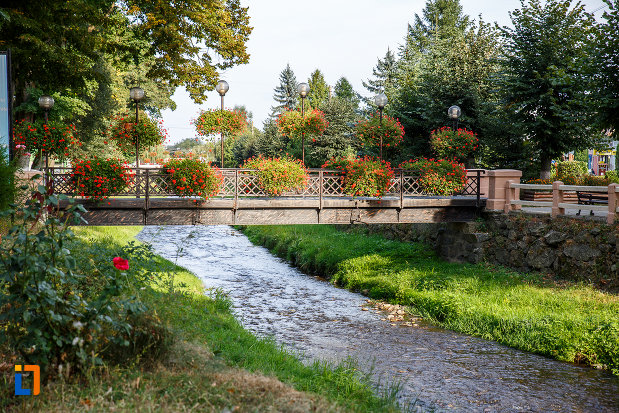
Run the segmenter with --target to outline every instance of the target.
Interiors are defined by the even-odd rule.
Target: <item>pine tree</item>
[[[534,150],[533,154],[541,166],[540,178],[549,179],[552,159],[566,152],[585,148],[592,144],[591,118],[594,108],[590,101],[592,85],[589,80],[588,56],[594,36],[594,17],[584,11],[584,6],[579,3],[572,9],[570,0],[549,0],[542,4],[540,0],[529,0],[528,4],[510,14],[514,28],[501,28],[505,41],[505,57],[502,62],[503,69],[501,86],[506,110],[512,112],[506,118],[513,122],[512,128],[522,131],[522,139],[527,141]]]
[[[396,79],[396,72],[397,64],[395,56],[392,51],[388,49],[383,59],[378,58],[378,62],[372,73],[375,79],[369,79],[366,81],[362,81],[363,86],[372,94],[375,95],[382,93],[386,93],[389,98],[390,92],[394,88]],[[366,104],[373,106],[373,97],[363,99]]]
[[[325,81],[323,73],[317,68],[310,76],[308,80],[310,91],[308,95],[308,99],[310,104],[312,108],[319,108],[323,103],[328,101],[330,97],[330,89],[329,85]]]
[[[271,108],[272,112],[270,117],[276,117],[284,111],[288,109],[292,109],[296,108],[298,100],[297,83],[296,78],[289,64],[286,67],[279,75],[280,85],[274,89],[274,100],[279,104]]]
[[[348,102],[352,103],[355,109],[357,108],[360,100],[359,96],[354,90],[350,83],[345,77],[341,77],[337,82],[334,88],[334,93],[335,97]]]

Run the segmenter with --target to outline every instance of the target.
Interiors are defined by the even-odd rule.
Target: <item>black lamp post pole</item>
[[[139,168],[139,136],[137,133],[137,129],[139,121],[139,110],[138,112],[139,101],[135,100],[136,107],[135,108],[135,128],[134,132],[136,140],[136,174],[137,172],[137,168]]]
[[[223,129],[222,127],[221,134],[221,167],[223,170],[224,166],[224,134]],[[224,96],[222,93],[221,98],[221,110],[223,114],[224,106]]]
[[[305,153],[304,146],[304,131],[302,131],[302,161],[304,165],[304,157]],[[305,96],[302,96],[302,117],[304,120],[304,104]]]
[[[380,135],[380,159],[382,162],[383,156],[383,133],[382,129],[383,121],[383,108],[381,108],[379,109],[380,119],[380,130],[381,128]]]

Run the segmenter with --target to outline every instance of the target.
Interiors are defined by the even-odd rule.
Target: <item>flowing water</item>
[[[365,297],[336,287],[321,279],[305,275],[270,253],[265,248],[253,245],[243,234],[227,226],[196,227],[182,226],[162,227],[145,227],[138,238],[151,243],[157,253],[191,270],[209,287],[218,287],[229,293],[236,313],[245,327],[259,336],[273,336],[275,340],[300,353],[302,358],[341,361],[352,355],[366,370],[373,366],[373,374],[376,380],[402,383],[401,402],[409,405],[414,402],[413,411],[511,412],[619,412],[619,379],[605,372],[561,362],[506,347],[496,343],[447,331],[422,323],[415,327],[383,321],[385,314],[364,310]]]

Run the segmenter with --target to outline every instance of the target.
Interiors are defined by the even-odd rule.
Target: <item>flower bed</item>
[[[51,121],[47,122],[41,121],[29,122],[21,120],[16,122],[13,132],[14,140],[15,145],[24,146],[26,150],[32,152],[40,150],[44,156],[56,156],[61,159],[69,156],[70,148],[82,144],[74,137],[75,126],[71,124],[68,125],[57,121]]]
[[[342,191],[347,194],[353,196],[364,196],[381,197],[388,192],[390,186],[391,180],[394,175],[389,163],[378,159],[367,156],[363,158],[349,159],[344,158],[338,159],[331,159],[324,164],[322,168],[338,170],[341,174]]]
[[[466,129],[458,129],[455,131],[448,127],[443,127],[437,130],[432,130],[430,138],[430,144],[433,150],[438,157],[444,159],[451,159],[463,161],[472,156],[475,151],[478,147],[478,139],[475,133]]]
[[[114,159],[105,159],[96,157],[91,159],[73,161],[73,170],[71,174],[71,181],[76,193],[83,197],[98,200],[105,199],[112,195],[120,193],[129,185],[131,178],[130,172],[121,161]]]
[[[422,189],[425,193],[446,196],[461,192],[466,184],[467,180],[467,173],[464,165],[451,160],[440,159],[438,160],[422,158],[414,160],[409,160],[399,165],[399,167],[414,175],[419,176],[419,183]]]
[[[308,181],[308,174],[307,170],[301,161],[293,159],[287,156],[275,158],[266,158],[261,155],[245,160],[245,162],[240,168],[252,169],[256,171],[247,172],[258,177],[259,185],[268,195],[279,196],[284,192],[296,190],[301,191],[307,187]]]
[[[292,139],[299,139],[303,134],[312,135],[322,135],[328,126],[328,121],[326,120],[323,112],[314,108],[313,110],[307,112],[303,117],[300,111],[286,111],[281,114],[277,121],[278,129],[281,134]]]
[[[198,196],[207,199],[217,194],[219,191],[223,178],[218,169],[213,167],[208,163],[195,159],[184,159],[177,159],[171,160],[162,167],[165,174],[169,175],[169,189],[177,195],[183,197]]]
[[[161,127],[161,123],[144,116],[140,117],[138,123],[132,122],[129,116],[117,117],[108,133],[108,138],[115,142],[121,151],[126,156],[135,156],[136,144],[139,140],[139,147],[142,149],[159,145],[164,143],[167,136],[166,130]]]
[[[370,145],[379,146],[382,138],[383,147],[392,147],[396,146],[402,142],[404,137],[404,128],[398,119],[383,115],[382,124],[381,126],[380,116],[376,114],[372,114],[368,119],[358,122],[355,127],[357,135],[364,145]]]

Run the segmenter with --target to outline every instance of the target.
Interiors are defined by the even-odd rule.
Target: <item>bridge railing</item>
[[[164,173],[161,168],[139,167],[141,168],[129,168],[131,172],[129,186],[113,196],[158,197],[175,195],[170,176]],[[271,196],[261,188],[254,169],[221,169],[223,180],[220,191],[214,198],[265,197]],[[280,197],[348,197],[351,196],[343,192],[341,175],[339,171],[319,169],[308,169],[309,175],[308,183],[305,189],[283,193]],[[436,196],[424,191],[417,176],[408,175],[405,170],[396,169],[385,197]],[[72,168],[52,167],[47,175],[55,193],[73,196],[78,196],[72,184]],[[453,195],[462,196],[476,196],[479,205],[482,194],[482,176],[486,170],[476,169],[468,171],[466,183],[462,191]]]

